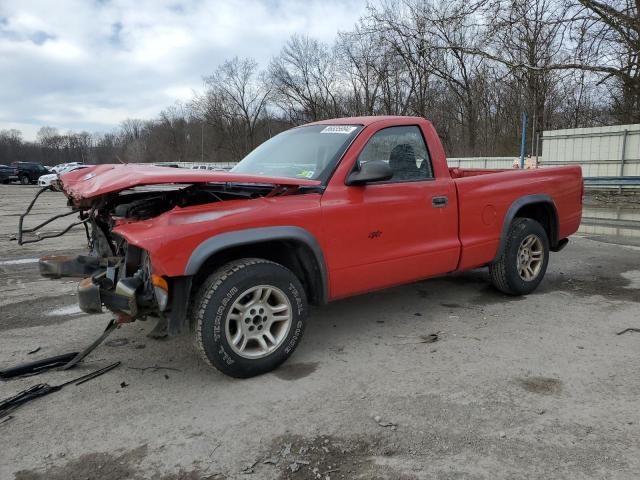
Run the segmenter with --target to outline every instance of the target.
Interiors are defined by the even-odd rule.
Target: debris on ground
[[[306,465],[310,465],[310,461],[300,460],[294,460],[293,462],[288,465],[288,469],[293,473],[299,471],[301,467]]]
[[[182,371],[176,368],[163,366],[155,365],[154,366],[144,367],[126,367],[129,369],[142,371],[151,370],[153,371],[166,370],[178,372]]]
[[[640,328],[630,327],[631,328],[627,328],[621,331],[616,333],[616,335],[621,335],[630,332],[636,332],[640,333]]]
[[[413,339],[417,341],[410,341],[392,344],[394,345],[402,345],[421,344],[425,344],[437,342],[440,338],[439,336],[442,332],[435,333],[424,335],[394,335],[394,337],[398,338]]]
[[[123,388],[125,388],[129,386],[129,384],[123,381],[123,382],[120,383],[120,387]]]
[[[41,350],[41,347],[40,346],[36,347],[36,348],[32,350],[27,353],[29,355],[36,353]]]
[[[78,352],[72,352],[38,360],[17,365],[0,371],[0,379],[5,380],[13,378],[29,376],[35,375],[52,369],[65,366],[78,355]]]
[[[7,423],[13,419],[14,418],[11,414],[0,421],[0,425]]]
[[[110,371],[120,365],[120,361],[115,363],[89,373],[58,385],[51,385],[44,383],[34,385],[20,392],[12,397],[0,401],[0,418],[6,417],[12,412],[21,406],[31,401],[36,399],[58,391],[67,386],[73,383],[77,386]]]
[[[397,426],[397,424],[393,422],[383,420],[381,416],[377,415],[373,415],[372,417],[373,419],[379,426],[384,427],[389,427],[393,430],[396,430]]]
[[[243,468],[240,473],[243,474],[252,474],[255,472],[254,468],[258,462],[259,461],[256,461],[252,463],[247,465],[244,467]]]
[[[272,449],[262,462],[275,467],[280,471],[279,480],[290,480],[305,479],[322,480],[342,478],[373,478],[369,476],[356,476],[355,472],[369,466],[371,459],[372,445],[357,438],[343,439],[324,435],[307,438],[295,435],[287,435],[275,440]]]
[[[118,324],[116,319],[110,320],[102,334],[95,341],[82,351],[78,352],[71,352],[18,365],[4,370],[0,370],[0,379],[5,380],[12,378],[36,375],[55,368],[61,370],[67,370],[74,367],[101,344],[114,330],[118,328]],[[38,348],[28,353],[34,353],[38,351],[40,347]]]
[[[209,459],[211,459],[213,455],[216,451],[222,444],[220,443],[214,447],[209,455]]]

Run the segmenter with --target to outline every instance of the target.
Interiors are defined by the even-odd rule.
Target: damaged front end
[[[130,245],[123,239],[118,239],[113,235],[108,240],[93,212],[79,211],[80,218],[86,217],[86,221],[74,223],[56,234],[45,234],[33,239],[24,239],[24,235],[29,230],[19,229],[21,244],[34,242],[62,235],[78,224],[84,225],[87,229],[87,237],[90,254],[73,256],[66,255],[41,257],[39,261],[39,272],[44,277],[54,279],[69,277],[81,278],[78,287],[79,308],[86,313],[101,313],[105,307],[117,315],[121,323],[145,316],[149,314],[162,315],[166,312],[169,305],[169,280],[152,273],[149,254],[140,248]]]
[[[89,253],[85,255],[42,256],[39,261],[40,274],[45,278],[57,279],[69,277],[81,279],[78,285],[78,300],[80,309],[87,313],[102,313],[104,307],[115,314],[119,324],[150,316],[167,317],[170,333],[175,334],[180,331],[185,319],[191,280],[190,276],[168,278],[153,273],[150,255],[146,250],[130,244],[112,231],[116,225],[155,217],[177,206],[184,206],[220,200],[216,195],[201,192],[202,187],[168,185],[165,191],[157,189],[132,189],[102,196],[91,202],[77,202],[70,198],[68,204],[71,211],[55,215],[34,227],[25,229],[25,221],[38,199],[49,188],[40,190],[19,220],[17,240],[22,245],[62,236],[74,227],[82,225],[86,233]],[[42,228],[61,218],[77,213],[79,221],[71,223],[59,231],[40,233]]]
[[[152,273],[150,258],[146,251],[121,241],[117,251],[118,255],[101,257],[81,255],[74,257],[65,256],[41,258],[39,264],[41,274],[47,278],[83,277],[78,286],[78,301],[80,309],[87,313],[103,313],[103,307],[116,314],[118,323],[127,323],[150,315],[165,318],[171,334],[176,334],[180,332],[186,317],[187,302],[191,284],[191,277],[178,277],[168,278]]]
[[[64,175],[50,190],[61,190],[67,197],[70,210],[54,216],[32,228],[25,228],[25,220],[42,194],[50,188],[40,189],[19,220],[17,240],[22,245],[61,236],[75,227],[83,228],[87,236],[88,254],[75,256],[45,256],[40,259],[39,268],[44,277],[55,279],[70,277],[80,278],[78,289],[78,299],[81,310],[88,313],[101,313],[104,307],[114,313],[118,323],[125,323],[151,315],[165,319],[169,335],[179,333],[185,327],[192,277],[176,275],[165,276],[161,270],[154,269],[151,253],[118,234],[118,229],[135,224],[147,224],[166,213],[175,210],[179,211],[200,205],[236,200],[245,200],[312,191],[318,187],[312,181],[302,180],[272,179],[267,183],[228,174],[177,172],[173,169],[157,167],[120,165],[103,166]],[[79,219],[56,232],[39,232],[42,228],[57,220],[75,214]]]

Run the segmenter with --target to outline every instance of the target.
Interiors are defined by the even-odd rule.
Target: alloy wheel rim
[[[227,341],[232,350],[239,356],[250,359],[262,358],[272,353],[280,347],[286,338],[292,325],[292,308],[289,299],[281,289],[270,285],[260,285],[249,288],[238,297],[227,313],[225,324],[225,332]]]
[[[522,241],[519,247],[517,256],[518,272],[520,278],[526,281],[532,281],[538,276],[542,268],[544,257],[544,248],[541,240],[536,234],[530,234]]]

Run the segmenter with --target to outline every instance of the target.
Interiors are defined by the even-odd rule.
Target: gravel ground
[[[278,371],[249,380],[233,380],[210,369],[197,357],[188,337],[160,341],[147,338],[152,322],[125,325],[73,372],[54,372],[0,384],[0,399],[41,381],[56,384],[115,361],[123,362],[119,368],[83,385],[69,387],[15,411],[11,419],[0,424],[0,479],[88,479],[425,479],[640,478],[639,333],[615,334],[628,327],[640,327],[640,248],[576,237],[563,252],[553,255],[545,281],[535,294],[519,298],[507,298],[489,287],[485,270],[420,282],[338,302],[313,310],[304,340],[290,360]],[[40,279],[34,259],[46,253],[80,252],[84,246],[82,231],[49,242],[20,247],[11,239],[19,216],[36,189],[17,186],[0,186],[0,367],[84,347],[100,334],[110,317],[84,315],[75,308],[75,282]],[[41,218],[64,209],[64,196],[48,192],[36,213]],[[426,343],[432,333],[438,333],[438,342]]]

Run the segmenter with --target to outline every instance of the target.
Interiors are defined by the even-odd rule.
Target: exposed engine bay
[[[145,187],[137,187],[106,197],[100,210],[115,217],[137,220],[142,220],[155,217],[175,207],[185,207],[228,200],[247,199],[257,198],[271,194],[274,190],[273,185],[228,185],[222,186],[196,184],[198,185],[180,186],[176,185]]]
[[[167,184],[135,187],[117,192],[107,194],[93,200],[90,204],[74,202],[71,198],[68,203],[70,211],[57,215],[34,227],[24,228],[23,222],[41,193],[48,190],[61,190],[60,186],[55,184],[39,191],[25,213],[20,216],[18,235],[18,244],[32,243],[62,235],[75,226],[82,224],[86,227],[92,253],[102,257],[117,254],[117,245],[109,233],[118,220],[140,221],[156,217],[177,207],[181,208],[230,200],[252,199],[262,197],[317,192],[317,187],[224,183],[226,184]],[[46,225],[60,218],[68,216],[78,212],[79,221],[69,225],[64,230],[51,234],[38,232]],[[36,233],[35,238],[24,238],[29,234]],[[88,226],[93,227],[90,234]],[[105,239],[109,245],[104,244]]]
[[[177,319],[172,324],[178,329],[186,314],[186,305],[191,279],[187,277],[169,279],[153,274],[150,258],[147,252],[128,243],[124,238],[113,233],[114,227],[120,223],[142,221],[156,217],[173,209],[234,200],[248,200],[265,197],[316,192],[319,187],[288,185],[227,183],[218,184],[206,183],[191,184],[162,184],[139,186],[105,194],[94,198],[89,202],[78,202],[70,197],[68,203],[70,211],[55,216],[33,228],[23,228],[23,222],[40,195],[50,187],[40,190],[25,212],[20,218],[18,240],[20,244],[31,243],[62,235],[75,226],[82,225],[87,234],[88,255],[72,256],[50,256],[41,258],[39,264],[41,274],[47,278],[79,277],[78,297],[81,310],[89,313],[100,313],[103,306],[116,313],[121,323],[150,315],[162,315],[166,312]],[[39,233],[40,229],[51,222],[75,213],[79,215],[79,220],[56,233]],[[50,189],[60,189],[59,184]]]

